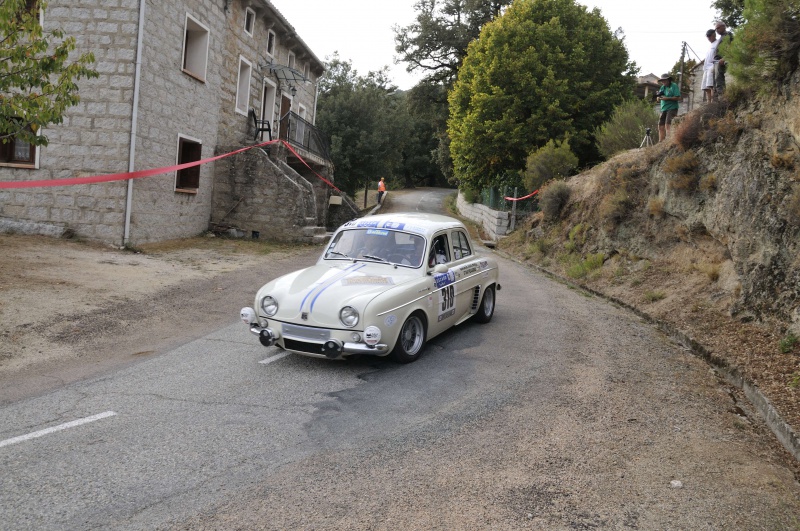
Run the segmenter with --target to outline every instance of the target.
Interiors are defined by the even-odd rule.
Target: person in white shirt
[[[713,29],[709,29],[706,33],[707,38],[711,44],[705,60],[703,68],[702,89],[704,93],[704,100],[706,103],[711,102],[714,97],[714,65],[718,42],[719,42],[716,37],[716,31]]]

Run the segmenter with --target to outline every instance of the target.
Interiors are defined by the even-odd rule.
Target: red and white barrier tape
[[[0,181],[0,189],[10,189],[63,186],[90,184],[126,180],[153,176],[196,166],[231,156],[258,147],[262,147],[274,143],[281,142],[320,179],[339,193],[342,193],[338,188],[311,168],[285,140],[272,140],[246,147],[227,153],[198,161],[165,167],[129,172],[113,174],[74,178],[32,181]]]
[[[512,201],[518,201],[530,198],[539,193],[539,190],[537,190],[527,195],[526,196],[517,198],[509,197],[504,197],[505,200]]]

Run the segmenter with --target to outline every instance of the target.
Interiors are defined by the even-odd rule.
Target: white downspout
[[[146,0],[140,0],[139,13],[139,23],[137,39],[137,49],[135,73],[132,116],[132,121],[130,137],[130,145],[128,171],[133,172],[135,166],[136,138],[138,131],[138,112],[142,57],[143,47],[143,40],[145,20],[145,12]],[[129,245],[133,187],[133,179],[127,179],[127,188],[123,245]]]

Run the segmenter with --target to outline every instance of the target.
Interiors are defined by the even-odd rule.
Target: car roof
[[[341,228],[368,227],[401,230],[420,234],[424,236],[430,236],[441,230],[456,228],[464,228],[463,224],[457,219],[445,215],[412,212],[404,213],[383,214],[363,217],[345,223]]]

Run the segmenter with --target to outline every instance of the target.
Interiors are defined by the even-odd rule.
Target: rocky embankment
[[[800,320],[800,108],[793,98],[751,99],[707,105],[684,116],[668,141],[646,149],[628,151],[565,182],[552,184],[542,192],[543,211],[531,217],[524,227],[501,243],[500,248],[528,262],[629,305],[694,343],[727,377],[730,385],[749,389],[751,402],[758,396],[765,397],[762,414],[773,408],[774,424],[785,426],[784,445],[795,446],[794,455],[800,459]]]

